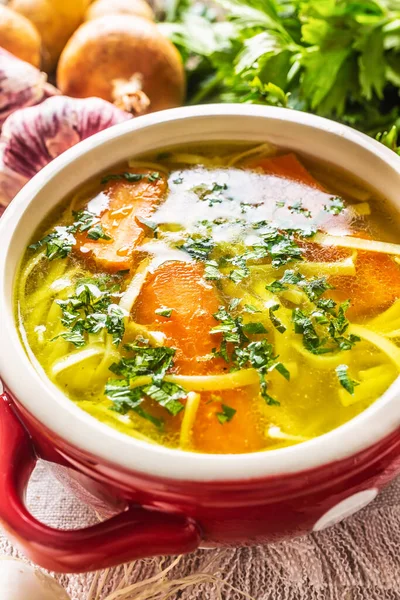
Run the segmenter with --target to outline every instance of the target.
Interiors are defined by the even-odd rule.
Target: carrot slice
[[[220,342],[219,336],[211,334],[210,330],[218,324],[213,316],[222,302],[215,287],[204,280],[204,265],[197,263],[188,263],[169,261],[161,265],[146,281],[134,309],[134,320],[164,333],[166,337],[165,344],[176,349],[174,361],[175,372],[188,375],[203,375],[227,372],[230,367],[221,359],[206,360],[213,348],[218,347]],[[214,401],[209,393],[203,393],[193,431],[194,448],[198,451],[235,453],[259,450],[265,447],[265,440],[258,427],[259,419],[254,408],[259,389],[253,387],[240,390],[228,390],[218,393],[218,400]],[[222,404],[226,404],[237,411],[231,421],[221,424],[218,420],[217,413],[222,411]],[[179,418],[168,418],[166,425],[167,431],[175,431],[179,424]],[[161,308],[173,309],[169,318],[157,315],[155,311]]]
[[[146,227],[139,219],[148,219],[165,196],[167,185],[167,178],[160,174],[159,178],[154,180],[148,178],[152,171],[140,170],[145,177],[139,182],[130,182],[122,180],[115,180],[108,183],[103,193],[108,196],[108,204],[99,217],[104,232],[112,239],[108,240],[100,239],[95,241],[88,238],[86,231],[75,236],[77,241],[75,251],[87,260],[93,262],[97,268],[109,272],[113,272],[128,269],[132,266],[134,249],[144,240]]]
[[[215,288],[203,279],[204,269],[203,264],[169,261],[162,264],[146,281],[136,304],[134,318],[136,322],[143,324],[150,325],[152,329],[163,332],[167,338],[165,344],[176,348],[175,364],[178,372],[186,374],[206,374],[209,370],[208,361],[196,360],[207,355],[219,344],[218,336],[210,334],[210,330],[218,324],[213,315],[222,303]],[[171,308],[172,312],[169,318],[157,315],[155,311],[161,308]]]
[[[340,300],[351,299],[351,307],[347,313],[350,318],[356,318],[363,315],[372,314],[389,307],[396,299],[400,298],[400,269],[393,259],[387,255],[370,252],[359,251],[356,263],[356,277],[348,277],[344,276],[332,278],[331,282],[336,288],[333,294],[336,299]]]
[[[305,168],[298,159],[294,153],[290,153],[284,155],[262,159],[248,163],[249,168],[259,168],[263,170],[265,174],[280,176],[311,187],[324,191],[324,188],[319,183]]]
[[[207,453],[243,453],[263,450],[266,446],[266,441],[260,427],[260,415],[255,409],[258,390],[256,386],[218,393],[212,397],[208,394],[203,394],[193,429],[193,442],[196,450]],[[237,411],[230,421],[222,424],[218,421],[217,413],[222,414],[222,403]]]
[[[303,208],[309,211],[311,216],[309,223],[310,225],[317,224],[319,229],[326,232],[331,233],[347,234],[351,233],[351,216],[347,213],[342,213],[338,215],[333,215],[326,211],[324,207],[329,204],[331,197],[329,193],[306,169],[294,153],[289,153],[284,155],[261,159],[248,163],[247,166],[254,169],[261,169],[266,174],[288,180],[297,185],[296,192],[298,196],[298,200]],[[304,225],[304,215],[299,220],[299,216],[290,211],[291,213],[290,217],[291,221],[300,225]],[[286,196],[287,190],[285,189],[281,195],[277,200],[286,200]],[[317,219],[316,224],[312,219]]]

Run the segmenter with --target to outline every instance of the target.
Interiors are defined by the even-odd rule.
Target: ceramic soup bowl
[[[0,373],[4,386],[0,403],[0,519],[5,528],[34,562],[53,571],[74,572],[98,569],[150,555],[187,553],[197,548],[257,544],[326,528],[369,503],[400,470],[400,385],[397,380],[380,399],[353,420],[323,436],[293,447],[243,455],[201,455],[152,445],[121,434],[83,412],[30,363],[19,338],[14,311],[13,286],[19,262],[35,228],[59,201],[90,177],[134,155],[171,145],[192,142],[235,141],[269,142],[325,160],[357,175],[400,208],[400,158],[377,142],[339,124],[304,113],[282,109],[239,105],[213,105],[172,110],[134,119],[100,133],[70,149],[35,176],[17,196],[0,221]],[[23,504],[24,491],[38,457],[52,463],[58,475],[108,519],[95,526],[73,531],[54,530],[38,522]]]

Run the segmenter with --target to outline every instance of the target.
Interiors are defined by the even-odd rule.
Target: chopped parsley
[[[359,385],[359,382],[351,378],[348,373],[348,369],[349,369],[348,365],[343,364],[338,366],[337,366],[335,370],[340,383],[342,386],[349,394],[354,395],[355,387]]]
[[[205,184],[201,184],[194,187],[190,190],[196,194],[200,201],[208,202],[208,205],[211,207],[216,204],[220,204],[227,200],[232,200],[232,198],[227,196],[224,192],[228,191],[228,186],[226,183],[220,184],[215,182],[209,187]]]
[[[235,368],[240,368],[251,367],[257,370],[260,378],[260,394],[269,405],[278,405],[279,403],[269,395],[266,377],[268,373],[275,369],[283,376],[288,379],[290,376],[288,371],[282,364],[278,362],[278,356],[274,356],[273,346],[265,339],[258,341],[250,341],[247,336],[253,334],[258,335],[267,333],[266,329],[262,323],[249,323],[244,325],[241,317],[234,317],[227,311],[225,307],[220,307],[218,312],[213,315],[221,323],[210,330],[212,334],[222,334],[222,341],[220,350],[213,354],[222,357]],[[228,343],[232,349],[229,354]]]
[[[155,312],[157,315],[162,316],[168,318],[170,318],[172,314],[173,310],[172,308],[159,308],[161,309],[156,309]]]
[[[105,394],[113,403],[113,409],[125,415],[130,409],[136,412],[141,416],[149,420],[158,426],[162,426],[162,420],[153,418],[149,413],[144,412],[141,406],[146,398],[151,399],[168,411],[173,417],[183,410],[185,405],[180,401],[187,396],[187,392],[180,386],[164,380],[165,374],[172,367],[175,349],[168,347],[158,347],[142,346],[135,344],[128,344],[123,346],[130,356],[122,358],[118,363],[113,363],[110,367],[110,371],[123,379],[109,379],[105,388]],[[152,380],[150,384],[134,386],[135,381],[141,376],[151,376]]]
[[[174,184],[178,185],[182,184],[184,180],[183,177],[179,177],[173,180],[173,182]]]
[[[280,306],[281,305],[277,304],[272,306],[269,309],[269,316],[271,321],[273,325],[277,330],[278,332],[283,333],[286,331],[286,327],[282,322],[275,314],[276,311],[279,310]]]
[[[230,422],[236,413],[238,411],[227,405],[223,404],[221,405],[222,411],[223,412],[218,412],[217,411],[216,416],[218,420],[221,425],[225,424],[226,422]]]
[[[46,248],[45,255],[50,260],[67,258],[76,242],[74,235],[73,235],[71,227],[57,226],[54,231],[48,234],[36,243],[30,244],[28,248],[35,251],[44,245]]]
[[[213,260],[211,260],[206,263],[205,262],[205,267],[204,278],[207,280],[212,280],[216,281],[221,279],[223,276],[219,269],[219,266],[217,262]]]
[[[185,251],[193,258],[197,260],[205,262],[209,257],[214,248],[214,243],[211,238],[205,238],[194,236],[187,238],[184,244],[179,247],[180,249]]]
[[[45,256],[50,260],[61,258],[62,259],[67,257],[76,243],[75,233],[86,232],[88,238],[94,240],[104,239],[105,240],[113,239],[105,233],[100,222],[100,218],[86,209],[73,213],[75,220],[70,226],[56,226],[54,230],[37,242],[30,245],[28,248],[35,251],[44,245],[46,248]]]
[[[262,312],[252,305],[246,304],[244,306],[244,311],[251,314],[260,313]]]
[[[345,209],[345,205],[343,200],[339,197],[332,197],[329,204],[328,205],[324,205],[324,209],[325,211],[334,215],[338,215],[342,213]]]
[[[232,298],[229,303],[229,305],[228,310],[231,311],[235,310],[239,305],[241,301],[241,299],[239,298]]]
[[[155,222],[151,220],[138,216],[136,216],[136,221],[137,221],[142,224],[153,232],[154,237],[157,238],[158,236],[158,224]]]
[[[110,181],[117,180],[124,180],[128,182],[133,183],[141,181],[145,179],[151,183],[160,179],[161,177],[160,173],[156,172],[153,172],[149,174],[145,174],[126,172],[118,174],[112,174],[105,176],[101,179],[101,184],[105,184]]]
[[[107,278],[98,277],[91,279],[84,279],[77,282],[74,295],[65,300],[56,300],[62,311],[61,322],[67,330],[57,336],[62,338],[78,347],[85,346],[88,334],[97,334],[103,329],[113,336],[113,343],[118,345],[121,341],[125,331],[125,321],[127,314],[118,305],[113,302],[113,296],[119,291],[119,285]]]
[[[303,206],[302,202],[300,201],[299,201],[288,207],[290,211],[290,212],[300,214],[307,218],[312,218],[312,214],[311,214],[310,210]]]
[[[251,322],[244,325],[243,326],[243,331],[247,334],[264,334],[268,332],[264,325],[262,323],[258,322]]]

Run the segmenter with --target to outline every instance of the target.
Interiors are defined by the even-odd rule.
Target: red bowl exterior
[[[19,414],[32,437],[38,456],[56,465],[56,473],[88,502],[105,515],[114,514],[132,503],[180,514],[190,518],[198,524],[202,538],[201,545],[209,547],[247,545],[264,543],[311,532],[323,515],[339,503],[365,490],[380,490],[400,472],[400,430],[394,433],[357,455],[310,470],[259,479],[232,481],[205,482],[175,480],[152,477],[134,470],[128,471],[83,452],[46,429],[22,407],[18,406]],[[32,554],[32,548],[25,544],[34,560],[40,564],[49,565],[37,551]],[[119,563],[117,555],[112,563]],[[96,568],[96,564],[91,564],[89,568]]]

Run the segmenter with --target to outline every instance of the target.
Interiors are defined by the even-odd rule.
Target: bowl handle
[[[12,538],[20,544],[26,554],[37,564],[49,570],[59,572],[82,572],[110,567],[140,558],[166,554],[180,554],[195,551],[201,540],[199,528],[194,521],[182,515],[169,513],[136,505],[106,521],[83,529],[67,531],[51,528],[36,520],[25,507],[23,500],[25,489],[37,460],[31,438],[15,411],[12,402],[5,391],[0,397],[0,521]]]

